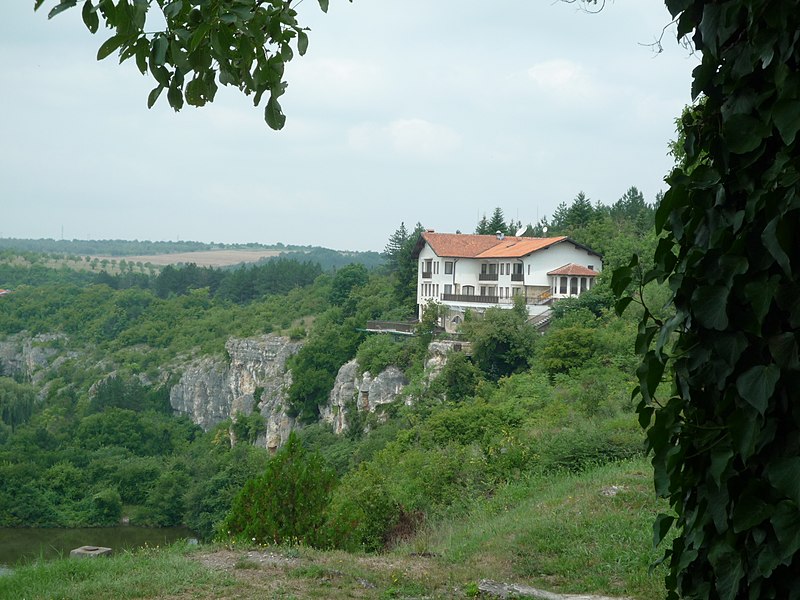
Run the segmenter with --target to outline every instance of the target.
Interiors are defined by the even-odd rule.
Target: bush
[[[265,471],[261,476],[248,480],[233,502],[231,510],[223,524],[223,529],[234,537],[238,535],[262,543],[302,543],[315,546],[323,545],[324,539],[322,530],[324,511],[328,504],[335,482],[335,473],[325,465],[319,453],[309,454],[293,432],[284,446],[268,463]]]
[[[95,494],[92,498],[92,523],[96,525],[106,525],[108,526],[118,524],[122,515],[122,503],[120,495],[116,489],[110,488],[106,488]]]
[[[405,343],[394,341],[390,335],[372,335],[365,340],[358,348],[356,356],[361,372],[368,371],[373,375],[378,374],[391,365],[403,367],[406,360]]]

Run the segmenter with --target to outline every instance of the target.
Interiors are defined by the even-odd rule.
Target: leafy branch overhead
[[[157,84],[147,98],[148,108],[152,107],[165,90],[169,105],[177,112],[186,104],[199,107],[213,101],[219,84],[235,86],[248,96],[252,94],[256,106],[260,105],[263,95],[269,94],[265,109],[265,120],[271,129],[280,130],[286,122],[279,101],[287,86],[284,76],[285,65],[293,58],[295,50],[302,56],[308,49],[308,30],[299,25],[292,2],[281,0],[115,0],[86,0],[82,6],[82,17],[87,28],[95,34],[102,24],[114,33],[98,48],[97,59],[101,60],[117,52],[121,62],[133,58],[141,74],[150,73]],[[48,13],[49,19],[79,4],[79,0],[61,0]],[[327,11],[329,0],[318,0],[323,11]],[[37,11],[45,0],[34,0]]]

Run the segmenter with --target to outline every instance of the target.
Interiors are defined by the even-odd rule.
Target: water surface
[[[51,559],[69,555],[70,550],[83,546],[99,546],[110,547],[114,552],[147,546],[163,546],[182,539],[188,539],[196,536],[188,529],[183,527],[153,528],[126,526],[105,528],[22,528],[16,529],[0,528],[0,575],[4,568],[39,558]]]

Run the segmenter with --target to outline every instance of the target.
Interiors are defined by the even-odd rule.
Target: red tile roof
[[[593,277],[599,275],[598,272],[583,266],[572,263],[568,264],[553,270],[547,273],[548,276],[552,275],[577,276],[586,276]]]
[[[518,258],[529,254],[567,239],[565,236],[546,238],[535,238],[507,236],[502,240],[498,239],[496,235],[478,235],[437,233],[429,231],[422,233],[422,239],[429,244],[435,253],[441,257],[468,258]]]

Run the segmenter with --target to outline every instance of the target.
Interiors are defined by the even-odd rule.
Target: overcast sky
[[[301,22],[311,27],[309,53],[287,65],[289,89],[281,101],[288,120],[283,132],[270,131],[263,120],[263,109],[234,90],[221,89],[213,105],[172,112],[164,96],[153,110],[146,109],[146,96],[155,85],[129,62],[119,66],[114,56],[97,63],[96,48],[111,34],[102,29],[93,37],[82,24],[78,7],[47,21],[45,9],[34,14],[31,0],[16,0],[7,3],[0,29],[0,237],[61,238],[107,238],[309,244],[341,249],[380,250],[402,221],[446,232],[472,232],[479,217],[500,205],[507,217],[533,223],[582,190],[593,200],[611,204],[634,184],[652,201],[671,165],[666,146],[674,136],[674,118],[690,99],[690,74],[696,63],[668,32],[660,56],[647,47],[671,19],[659,0],[616,0],[595,16],[582,13],[574,5],[542,0],[471,2],[462,0],[332,1],[328,15],[321,12],[315,0],[300,3]]]

